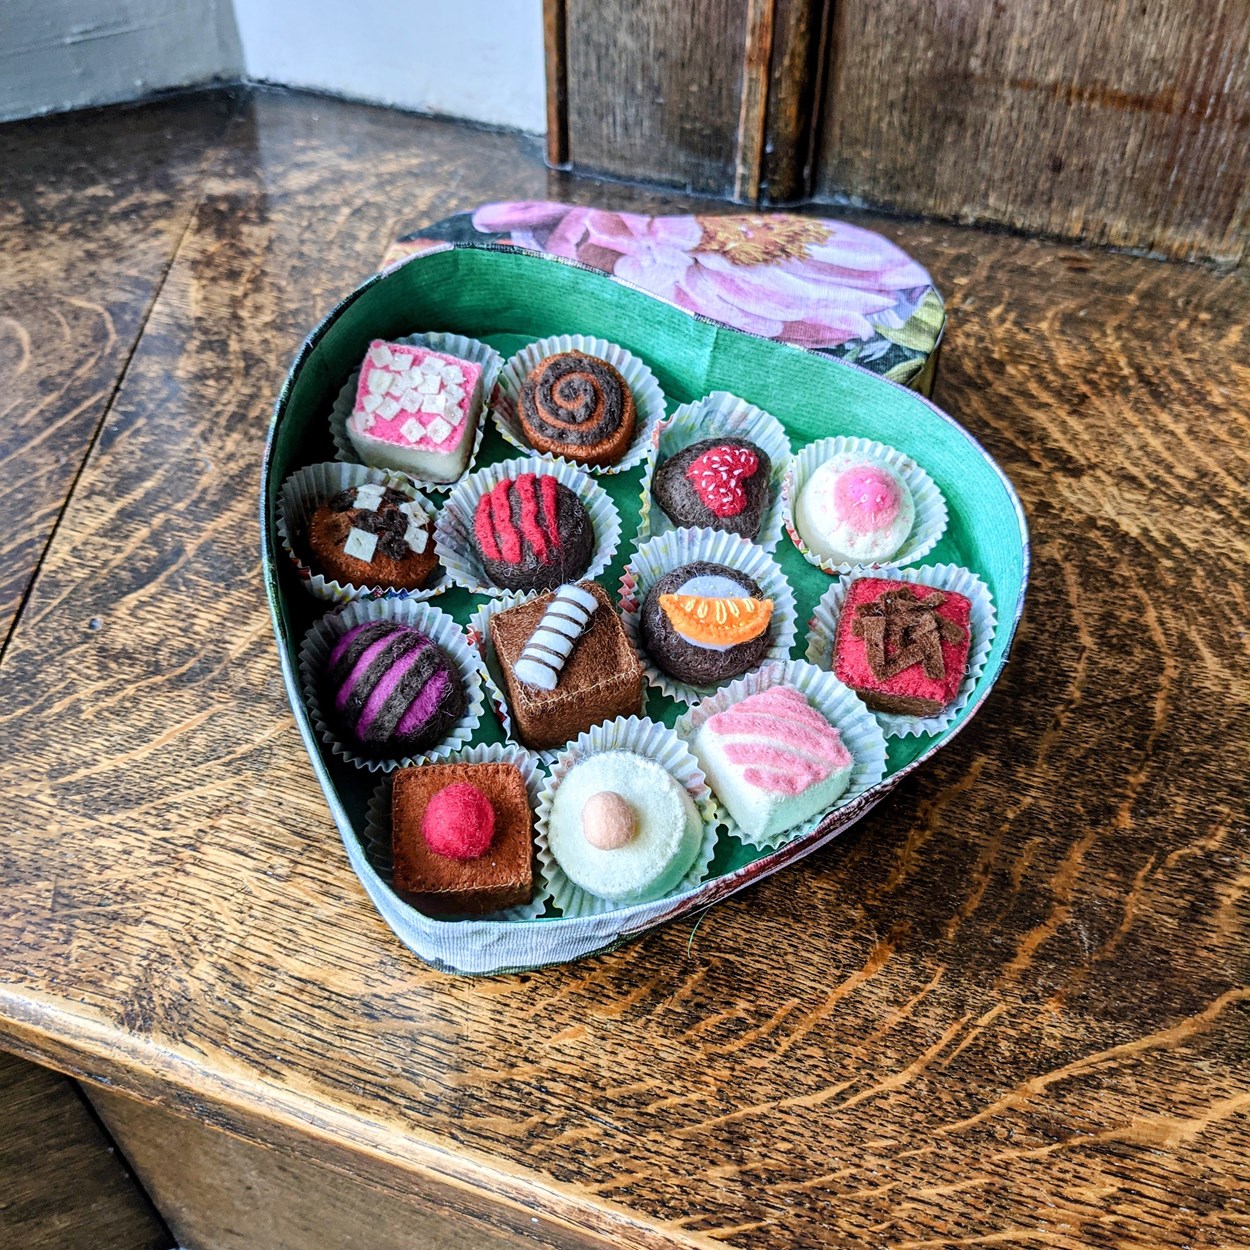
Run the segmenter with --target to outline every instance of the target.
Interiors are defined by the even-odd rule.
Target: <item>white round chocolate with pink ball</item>
[[[795,523],[806,546],[819,557],[839,563],[868,564],[887,561],[899,552],[913,529],[916,508],[908,485],[892,466],[854,453],[841,453],[818,465],[801,489],[795,507]]]

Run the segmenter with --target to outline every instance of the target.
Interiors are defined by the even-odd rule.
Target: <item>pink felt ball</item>
[[[835,503],[841,519],[854,530],[860,533],[869,533],[886,529],[898,515],[901,498],[897,484],[888,473],[873,465],[864,464],[850,467],[837,479],[834,488]]]
[[[489,798],[478,788],[468,783],[453,783],[434,793],[427,804],[422,820],[422,833],[431,851],[439,855],[458,860],[477,859],[489,849],[494,835],[495,813]]]

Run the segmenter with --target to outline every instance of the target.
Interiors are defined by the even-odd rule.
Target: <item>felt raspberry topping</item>
[[[494,835],[495,813],[489,798],[478,788],[468,783],[453,783],[436,792],[429,800],[422,818],[422,833],[431,851],[439,855],[462,861],[479,858],[489,849]]]
[[[750,448],[735,446],[718,446],[710,449],[696,458],[686,470],[686,476],[703,503],[716,517],[725,518],[737,516],[746,508],[747,500],[743,482],[755,474],[759,467],[759,458]]]

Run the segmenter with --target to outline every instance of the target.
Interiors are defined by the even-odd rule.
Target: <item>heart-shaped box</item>
[[[976,713],[1003,670],[1024,602],[1029,562],[1027,528],[1016,492],[998,466],[966,430],[914,391],[823,354],[754,336],[700,317],[587,266],[512,247],[443,243],[364,282],[326,317],[301,346],[277,401],[264,459],[261,506],[262,568],[286,687],[295,718],[354,870],[378,909],[402,942],[430,964],[451,971],[481,974],[530,969],[600,952],[661,923],[706,907],[811,853],[864,815],[904,777],[943,747]],[[927,469],[946,499],[950,523],[926,562],[956,564],[975,571],[988,587],[999,617],[992,645],[967,704],[940,735],[890,738],[885,779],[833,811],[810,832],[767,852],[722,835],[706,880],[686,893],[593,916],[450,922],[427,918],[398,897],[370,864],[363,838],[373,777],[336,758],[319,741],[302,698],[298,674],[298,648],[319,607],[300,587],[298,573],[279,548],[275,512],[282,483],[296,469],[333,457],[328,418],[336,396],[372,340],[433,329],[482,339],[507,357],[534,339],[567,332],[598,336],[619,344],[649,363],[672,409],[718,390],[738,395],[777,417],[797,450],[816,439],[839,434],[876,440],[910,455]],[[634,546],[642,468],[599,478],[621,511],[623,540],[601,583],[615,588]],[[796,596],[800,624],[808,620],[831,579],[784,540],[776,554]],[[439,598],[439,606],[467,626],[478,599],[457,587]],[[494,429],[486,432],[478,467],[516,456]],[[646,714],[671,726],[683,708],[653,691]],[[488,716],[474,739],[480,744],[502,740],[498,724]],[[802,628],[790,654],[797,659],[806,642]]]

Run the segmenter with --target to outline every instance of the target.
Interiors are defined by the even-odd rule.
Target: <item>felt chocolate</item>
[[[698,561],[676,568],[659,579],[647,590],[640,616],[640,641],[656,666],[674,679],[698,687],[711,687],[746,672],[762,662],[772,641],[771,602],[766,599],[759,584],[742,572],[714,563]],[[697,603],[687,608],[684,601],[691,600],[738,600],[735,621],[744,617],[750,622],[726,634],[705,630],[706,614],[700,622]],[[754,606],[745,605],[742,600],[751,600]]]
[[[621,374],[608,362],[575,350],[550,356],[540,361],[524,380],[518,415],[524,431],[533,448],[584,464],[606,466],[619,461],[633,442],[637,417],[633,394]]]
[[[834,674],[875,710],[905,715],[934,716],[954,700],[966,675],[971,638],[970,631],[971,603],[964,595],[909,582],[863,577],[851,582],[841,611],[834,644]]]
[[[591,595],[596,606],[559,668],[555,685],[550,688],[524,680],[525,667],[521,664],[558,597],[551,593],[490,616],[490,638],[503,674],[505,693],[516,739],[524,745],[540,750],[560,747],[594,725],[618,717],[642,714],[643,671],[606,591],[595,582],[581,582],[577,588]]]
[[[906,541],[914,525],[915,505],[908,484],[892,465],[853,453],[842,453],[817,466],[800,491],[795,507],[795,523],[807,547],[819,557],[839,563],[878,563],[894,557]]]
[[[656,470],[651,484],[654,501],[677,527],[703,527],[734,533],[751,540],[757,538],[770,498],[771,461],[764,451],[748,440],[735,437],[703,439],[663,461]]]
[[[475,509],[473,539],[488,580],[497,586],[515,590],[546,590],[583,576],[590,564],[594,546],[594,528],[589,514],[577,494],[551,476],[524,472],[514,479],[505,479],[480,498]]]
[[[315,510],[308,524],[307,544],[314,566],[328,578],[344,584],[406,590],[419,589],[428,581],[437,564],[431,534],[431,519],[420,505],[395,489],[369,484],[343,490]]]
[[[756,839],[772,837],[827,809],[848,788],[854,762],[839,733],[796,689],[780,684],[755,693],[711,716],[696,732],[692,745],[709,784],[745,833]]]
[[[392,843],[395,887],[421,911],[434,916],[483,916],[528,902],[533,896],[532,814],[523,775],[513,764],[434,764],[398,770],[392,788]]]
[[[427,481],[452,482],[466,470],[473,448],[482,401],[482,367],[476,363],[420,347],[374,339],[362,363],[354,408],[347,424],[348,437],[361,461],[372,466],[401,468]]]
[[[343,735],[361,754],[380,759],[398,758],[438,746],[465,712],[465,694],[462,679],[453,661],[436,643],[416,629],[396,621],[382,620],[357,624],[340,637],[328,657],[323,675],[325,711],[338,725]]]
[[[556,786],[548,819],[548,847],[568,879],[594,895],[620,903],[637,903],[662,897],[676,887],[695,863],[703,838],[703,822],[693,799],[684,786],[655,760],[628,751],[612,750],[594,754],[573,765]]]
[[[526,641],[522,653],[513,670],[514,674],[524,685],[546,691],[555,690],[560,681],[564,667],[600,605],[594,595],[587,589],[571,583],[559,588],[548,602],[538,626]]]

